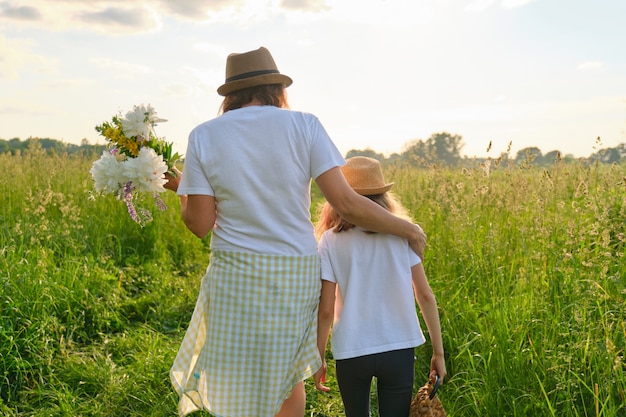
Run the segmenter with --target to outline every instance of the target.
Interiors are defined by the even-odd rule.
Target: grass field
[[[626,167],[555,163],[551,168],[492,166],[489,175],[478,164],[471,170],[385,166],[386,177],[396,183],[394,190],[429,235],[425,268],[439,302],[449,375],[439,395],[450,416],[583,416],[626,417],[626,257]],[[0,154],[0,404],[0,416],[174,416],[178,399],[169,384],[168,373],[192,312],[200,280],[209,259],[209,239],[197,240],[180,222],[178,200],[172,193],[164,195],[168,210],[155,213],[155,220],[141,230],[129,217],[123,204],[113,198],[90,199],[91,179],[88,171],[94,158],[48,155],[35,146],[20,155]],[[331,369],[329,378],[332,394],[317,393],[307,380],[307,417],[342,416],[341,402]],[[425,382],[431,352],[428,344],[417,349],[416,388]],[[315,202],[321,199],[314,189]]]

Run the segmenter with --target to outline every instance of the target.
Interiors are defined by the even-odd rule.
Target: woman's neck
[[[259,106],[263,104],[258,100],[256,98],[251,101],[241,106],[243,107],[241,108],[245,107],[254,106]]]

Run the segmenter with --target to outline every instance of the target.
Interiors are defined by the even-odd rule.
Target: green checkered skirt
[[[321,284],[318,255],[302,256],[270,255],[213,251],[207,272],[202,281],[198,299],[189,326],[170,372],[171,381],[180,398],[178,412],[182,416],[204,408],[219,417],[273,417],[289,395],[295,384],[311,376],[322,365],[316,344],[317,316]]]

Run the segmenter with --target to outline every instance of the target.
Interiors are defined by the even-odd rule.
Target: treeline
[[[346,154],[347,158],[355,156],[366,156],[374,158],[382,162],[397,163],[415,166],[436,166],[458,167],[475,166],[477,162],[486,164],[490,160],[497,160],[498,164],[522,166],[529,165],[541,167],[551,165],[557,161],[573,161],[582,159],[590,163],[598,163],[609,164],[626,162],[626,143],[619,144],[615,147],[603,148],[584,158],[577,158],[570,154],[565,154],[558,150],[553,150],[543,154],[539,147],[530,147],[520,150],[514,155],[510,154],[510,148],[493,158],[480,158],[461,155],[461,151],[464,146],[462,136],[445,132],[432,134],[427,140],[414,140],[405,144],[401,153],[394,153],[387,157],[383,154],[370,149],[357,150],[353,149]],[[80,145],[72,144],[49,138],[30,138],[23,141],[18,138],[7,140],[0,139],[0,154],[7,152],[13,154],[20,153],[27,149],[34,144],[51,153],[57,153],[78,154],[88,156],[99,155],[105,149],[105,145],[91,145],[84,139]],[[598,148],[601,144],[600,137],[595,141]]]
[[[76,154],[88,156],[101,154],[106,147],[105,145],[90,145],[87,140],[83,140],[81,145],[66,143],[55,139],[45,138],[30,138],[23,141],[18,138],[14,138],[9,140],[0,139],[0,154],[4,153],[19,154],[33,146],[37,146],[45,150],[49,153],[66,154]]]
[[[566,161],[584,160],[590,163],[603,163],[608,164],[626,162],[626,142],[615,147],[599,149],[588,157],[582,158],[577,158],[570,154],[565,154],[558,150],[553,150],[543,154],[539,147],[530,147],[519,150],[515,155],[510,154],[511,143],[506,151],[495,157],[489,158],[471,158],[461,155],[461,151],[464,146],[462,136],[445,132],[432,134],[427,140],[414,140],[407,143],[401,153],[395,153],[387,157],[370,149],[358,150],[350,150],[345,157],[366,156],[377,159],[382,162],[401,163],[412,165],[460,167],[475,166],[477,162],[486,164],[490,160],[497,160],[499,164],[522,166],[530,165],[539,167],[552,165],[557,161]],[[602,144],[599,136],[596,141],[596,148]],[[486,151],[491,150],[491,143]]]

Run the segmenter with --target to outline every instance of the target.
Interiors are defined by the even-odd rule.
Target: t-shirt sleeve
[[[331,262],[330,254],[330,250],[328,241],[323,234],[318,245],[318,249],[320,257],[321,267],[321,276],[322,280],[337,283],[333,270]]]
[[[199,150],[197,142],[193,132],[192,132],[189,137],[187,149],[184,162],[183,173],[177,192],[177,194],[182,195],[190,194],[195,195],[207,195],[214,196],[215,194],[213,189],[203,169]]]
[[[315,179],[320,175],[334,167],[342,166],[346,163],[343,157],[317,117],[309,114],[309,127],[312,140],[311,145],[311,178]]]

